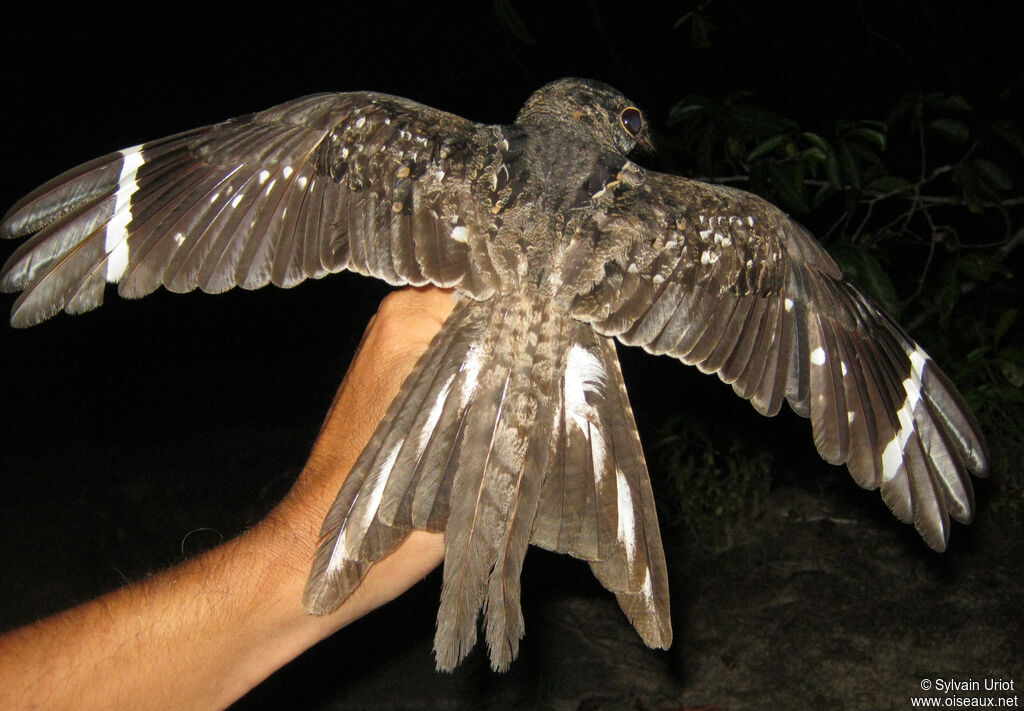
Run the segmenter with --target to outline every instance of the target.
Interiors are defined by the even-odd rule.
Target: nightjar
[[[449,671],[474,647],[481,609],[493,668],[506,670],[523,636],[519,576],[529,543],[586,560],[648,645],[667,648],[671,641],[667,574],[650,482],[612,338],[714,372],[764,415],[775,415],[784,401],[812,422],[815,447],[828,462],[846,465],[859,486],[878,489],[898,519],[913,523],[930,547],[945,549],[952,519],[968,522],[973,512],[971,473],[984,475],[988,459],[978,424],[949,380],[899,326],[853,286],[812,236],[776,208],[750,193],[647,170],[627,156],[648,141],[648,123],[640,110],[613,88],[595,81],[564,78],[534,92],[511,125],[483,125],[400,98],[365,92],[311,95],[273,108],[112,153],[66,172],[22,199],[2,220],[3,238],[37,233],[12,253],[0,276],[4,291],[21,291],[10,316],[13,326],[32,326],[62,310],[75,314],[100,306],[109,282],[125,297],[142,297],[162,285],[173,292],[285,286],[347,269],[397,284],[449,286],[463,297],[405,383],[328,512],[303,600],[308,613],[330,613],[350,594],[371,566],[416,529],[445,532],[445,563],[435,642],[436,666]]]

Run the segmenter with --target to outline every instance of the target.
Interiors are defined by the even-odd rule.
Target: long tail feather
[[[587,560],[600,583],[615,593],[621,608],[648,646],[667,648],[672,640],[667,573],[653,497],[641,445],[612,341],[573,324],[572,344],[564,358],[560,409],[552,449],[555,453],[545,481],[531,541],[536,545]]]
[[[465,301],[457,307],[414,369],[343,486],[324,523],[319,548],[305,593],[306,610],[323,615],[337,607],[357,586],[373,562],[389,554],[413,528],[445,532],[445,566],[434,647],[438,669],[452,670],[474,646],[482,609],[492,668],[506,670],[516,655],[525,627],[520,605],[520,573],[530,542],[587,559],[649,645],[666,647],[671,638],[666,571],[647,473],[612,343],[558,311],[547,299],[520,293],[483,302]]]
[[[326,614],[336,609],[363,579],[371,563],[385,556],[399,544],[412,527],[379,516],[380,512],[401,505],[388,502],[385,493],[393,494],[396,486],[391,474],[408,470],[408,462],[398,462],[404,444],[412,442],[417,449],[426,450],[432,441],[432,430],[448,429],[453,414],[444,422],[420,416],[423,407],[447,396],[453,379],[465,383],[476,375],[459,366],[459,356],[465,352],[463,343],[472,341],[480,331],[473,326],[474,315],[467,302],[454,311],[418,362],[340,490],[322,525],[319,546],[304,593],[304,609],[313,614]],[[434,454],[420,451],[417,456],[429,458]],[[472,390],[472,382],[463,389],[468,393]],[[451,377],[440,377],[449,370]]]

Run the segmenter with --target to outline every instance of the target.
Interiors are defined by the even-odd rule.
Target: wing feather
[[[574,236],[577,244],[600,244],[612,238],[619,240],[615,252],[593,256],[602,263],[605,279],[565,282],[573,289],[573,314],[602,333],[655,353],[667,353],[718,376],[764,415],[775,415],[785,398],[796,413],[811,419],[815,446],[826,461],[847,464],[855,480],[864,487],[880,487],[884,500],[902,521],[912,521],[930,547],[944,549],[949,533],[948,517],[969,521],[972,508],[970,473],[983,476],[988,466],[984,442],[975,420],[957,392],[925,352],[886,315],[844,279],[840,270],[808,233],[775,208],[751,194],[633,168],[634,182],[622,181],[604,218],[589,226],[599,234]]]
[[[142,296],[162,285],[179,292],[198,288],[215,293],[237,286],[256,288],[271,282],[285,287],[347,268],[397,284],[434,284],[451,287],[478,298],[490,296],[497,283],[484,238],[495,226],[475,187],[502,146],[501,132],[397,97],[361,92],[312,95],[257,113],[161,139],[91,161],[49,181],[15,205],[0,223],[0,235],[8,238],[41,231],[12,255],[0,277],[0,289],[26,292],[17,302],[11,322],[25,327],[65,309],[78,313],[102,304],[104,282],[117,282],[123,296]]]

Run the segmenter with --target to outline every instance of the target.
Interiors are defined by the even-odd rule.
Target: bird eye
[[[632,136],[637,136],[641,130],[642,126],[642,114],[636,107],[628,107],[620,113],[620,122],[627,132]]]

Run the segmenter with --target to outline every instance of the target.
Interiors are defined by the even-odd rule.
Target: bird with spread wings
[[[13,326],[32,326],[62,311],[79,313],[98,307],[110,282],[126,297],[141,297],[162,286],[174,292],[286,286],[346,269],[400,284],[454,288],[460,301],[410,375],[328,511],[303,600],[308,613],[328,614],[356,588],[371,565],[394,549],[413,530],[444,532],[445,562],[434,649],[439,669],[453,669],[475,644],[481,609],[493,668],[507,669],[523,635],[519,577],[529,543],[586,560],[648,645],[666,648],[672,640],[667,573],[648,473],[612,338],[714,372],[764,415],[775,415],[784,403],[812,422],[814,444],[828,462],[846,465],[859,486],[877,489],[898,519],[913,523],[929,547],[945,549],[952,519],[968,523],[974,510],[970,474],[985,475],[988,457],[978,425],[949,379],[898,325],[852,285],[814,238],[777,208],[748,193],[644,169],[627,156],[650,142],[647,118],[619,92],[599,82],[564,78],[534,92],[511,125],[480,124],[394,96],[363,92],[316,95],[102,156],[51,180],[14,205],[0,224],[3,238],[34,234],[13,253],[0,274],[0,288],[21,292],[12,309]]]

